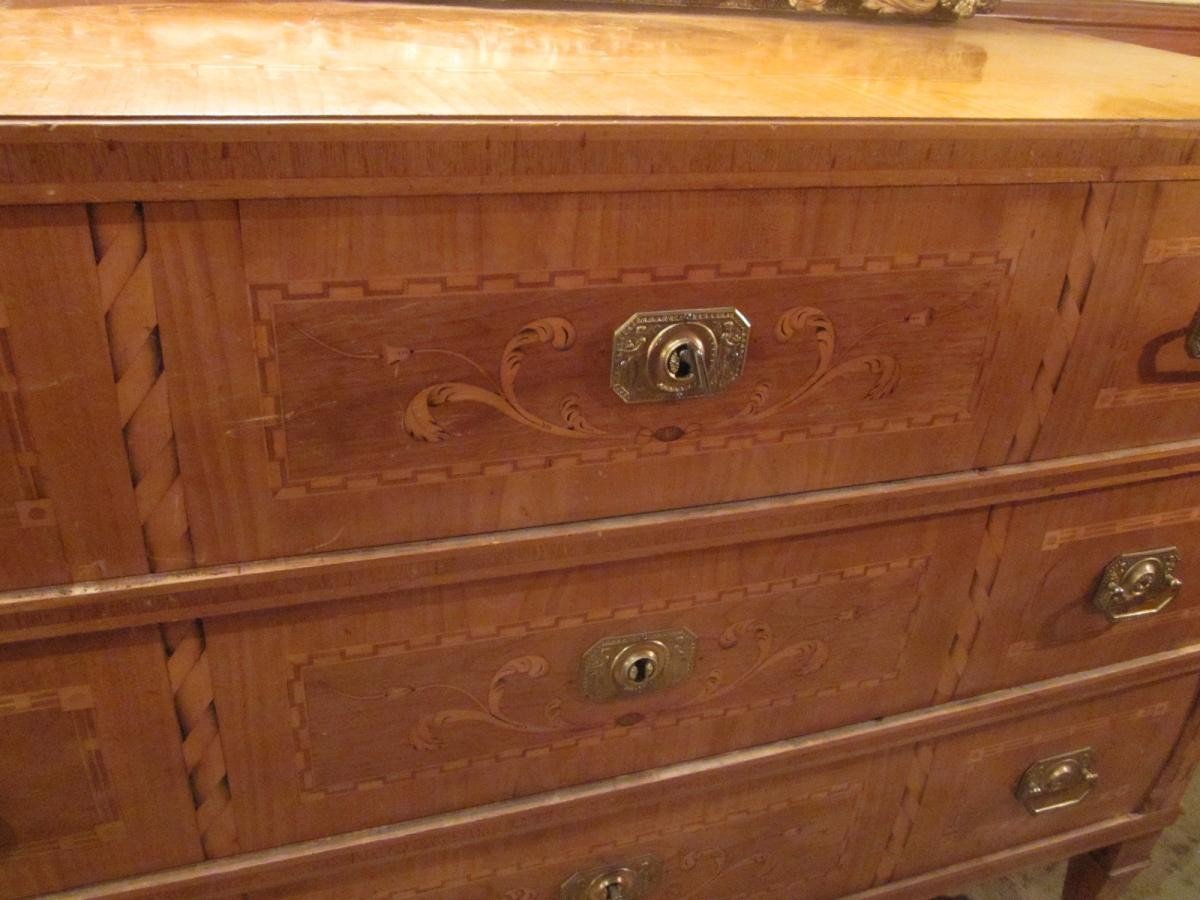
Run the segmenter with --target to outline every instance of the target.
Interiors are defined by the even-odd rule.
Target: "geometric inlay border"
[[[581,855],[625,854],[639,847],[679,836],[696,834],[736,822],[744,822],[752,817],[779,814],[803,805],[820,805],[827,827],[834,820],[841,824],[840,840],[833,854],[841,865],[846,863],[853,850],[854,825],[861,814],[862,799],[867,795],[862,781],[848,781],[766,802],[751,804],[720,815],[672,822],[669,827],[639,829],[634,819],[625,837],[565,853],[543,856],[535,854],[518,859],[502,868],[480,869],[473,867],[462,875],[445,880],[407,885],[401,890],[372,896],[398,900],[426,893],[484,884],[496,878],[516,876],[548,867],[577,863]],[[704,852],[684,849],[664,861],[669,872],[675,870],[686,872],[694,868]],[[519,889],[504,895],[505,900],[537,900],[539,895]],[[774,836],[782,837],[786,831]]]
[[[1045,532],[1041,547],[1041,551],[1051,551],[1069,543],[1090,540],[1095,538],[1170,526],[1178,526],[1200,522],[1200,507],[1189,507],[1111,520],[1061,528]]]
[[[94,702],[90,688],[84,684],[69,687],[0,696],[0,718],[16,716],[33,712],[58,711],[67,716],[72,725],[91,791],[91,796],[99,821],[94,827],[86,831],[21,843],[3,850],[7,860],[48,852],[71,851],[123,838],[124,826],[120,820],[115,791],[100,748],[96,730]]]
[[[912,618],[918,614],[922,604],[915,603],[904,628],[905,637],[889,670],[871,678],[851,680],[836,685],[806,689],[798,686],[794,692],[721,707],[683,708],[662,713],[636,724],[607,726],[530,745],[472,757],[447,760],[403,771],[382,774],[355,782],[318,785],[313,769],[304,676],[311,668],[445,647],[461,650],[464,646],[502,636],[507,640],[545,632],[595,625],[607,621],[627,623],[638,617],[667,610],[675,612],[754,597],[789,593],[801,589],[871,579],[895,572],[912,571],[917,572],[916,595],[931,557],[918,556],[867,564],[667,599],[657,598],[639,605],[617,606],[532,621],[499,624],[484,631],[443,632],[375,644],[356,645],[287,657],[292,670],[286,684],[301,799],[311,801],[352,791],[373,790],[399,782],[442,775],[585,746],[593,746],[618,737],[677,727],[691,723],[785,708],[815,696],[835,696],[846,692],[885,686],[899,677],[913,630]]]
[[[311,282],[250,284],[248,290],[253,313],[262,418],[271,489],[279,500],[323,493],[366,490],[460,479],[504,475],[541,468],[620,463],[647,457],[682,456],[814,440],[947,427],[969,420],[969,409],[948,410],[912,415],[862,420],[678,440],[666,445],[657,440],[551,453],[511,460],[400,468],[291,481],[287,469],[287,439],[284,425],[274,312],[275,305],[289,302],[334,301],[349,302],[385,298],[628,285],[632,286],[745,279],[937,270],[951,268],[1000,266],[1011,275],[1017,251],[994,251],[867,255],[716,262],[671,266],[456,275],[441,275]]]

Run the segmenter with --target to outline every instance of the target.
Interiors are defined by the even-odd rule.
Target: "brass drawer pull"
[[[1094,605],[1113,621],[1138,617],[1158,613],[1175,599],[1182,587],[1182,581],[1173,575],[1181,557],[1176,546],[1119,555],[1106,566],[1093,599]]]
[[[639,900],[650,896],[661,880],[663,865],[654,857],[644,857],[624,865],[605,867],[574,874],[561,885],[560,900]]]
[[[593,701],[605,701],[657,691],[677,684],[691,673],[697,637],[685,628],[666,631],[618,636],[602,639],[584,653],[581,663],[581,684],[584,694]]]
[[[627,404],[706,396],[721,392],[740,376],[744,364],[751,324],[743,313],[732,307],[642,312],[632,316],[614,331],[610,386]]]
[[[1090,747],[1073,752],[1043,759],[1036,762],[1025,771],[1016,790],[1016,796],[1026,807],[1030,813],[1035,815],[1076,805],[1088,795],[1099,778],[1098,774],[1093,770],[1094,752]]]

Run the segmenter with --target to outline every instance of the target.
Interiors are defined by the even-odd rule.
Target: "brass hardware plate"
[[[577,873],[565,881],[560,887],[560,900],[639,900],[650,896],[662,880],[662,864],[654,857],[643,857],[621,865],[609,866]]]
[[[1036,762],[1025,771],[1015,792],[1018,799],[1025,805],[1029,812],[1035,815],[1076,805],[1088,795],[1099,778],[1098,774],[1093,770],[1094,752],[1093,748],[1085,748],[1068,753],[1046,758]]]
[[[691,673],[695,654],[696,636],[686,629],[618,636],[602,639],[584,653],[581,662],[581,685],[584,695],[594,701],[608,701],[657,691],[676,685]]]
[[[1094,605],[1112,621],[1139,617],[1159,612],[1175,599],[1182,587],[1182,582],[1174,574],[1180,559],[1176,546],[1120,555],[1107,564],[1093,599]]]
[[[610,385],[627,404],[707,396],[723,391],[739,377],[743,369],[751,326],[746,316],[734,307],[704,309],[652,311],[635,313],[614,331]]]

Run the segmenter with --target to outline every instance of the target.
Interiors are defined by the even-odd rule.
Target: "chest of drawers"
[[[1200,528],[1200,60],[984,19],[948,28],[760,17],[284,3],[13,10],[0,13],[0,698],[0,895],[497,898],[923,898],[1028,863],[1071,857],[1067,896],[1111,896],[1145,864],[1156,834],[1172,821],[1200,748],[1200,612],[1194,595]]]

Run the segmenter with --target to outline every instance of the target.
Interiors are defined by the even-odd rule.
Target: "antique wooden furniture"
[[[1200,56],[1200,4],[1193,0],[1171,0],[1167,2],[1149,2],[1145,0],[1006,0],[995,9],[995,14],[1021,21],[1051,25],[1102,37]]]
[[[315,4],[49,8],[0,12],[0,534],[0,893],[125,897],[712,898],[925,897],[1025,863],[1072,856],[1068,896],[1110,896],[1144,864],[1156,834],[1172,821],[1200,743],[1200,60],[995,20],[936,28],[783,18]]]

